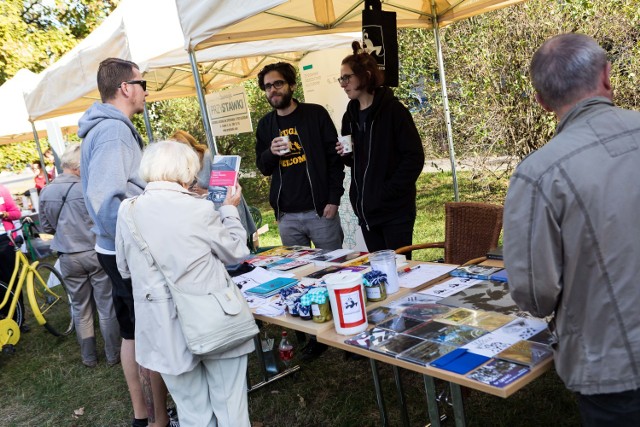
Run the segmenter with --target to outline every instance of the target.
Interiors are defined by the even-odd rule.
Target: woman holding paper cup
[[[342,120],[341,133],[343,137],[335,146],[346,166],[351,168],[350,200],[360,223],[364,239],[370,252],[386,249],[393,249],[412,244],[413,228],[416,216],[416,182],[424,164],[424,154],[421,140],[411,115],[407,108],[396,98],[390,88],[383,86],[384,77],[373,57],[362,50],[358,42],[352,42],[353,53],[342,60],[339,82],[350,100]],[[350,136],[351,146],[346,142],[345,136]]]

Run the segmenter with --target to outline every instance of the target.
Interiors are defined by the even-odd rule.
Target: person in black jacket
[[[297,245],[310,246],[312,241],[316,248],[333,250],[342,248],[344,237],[337,208],[343,193],[344,167],[334,148],[337,138],[337,132],[328,112],[320,105],[300,102],[293,98],[296,82],[296,72],[291,64],[280,62],[265,66],[258,75],[259,87],[264,90],[268,102],[274,109],[259,121],[256,136],[256,165],[263,175],[271,176],[270,203],[275,212],[282,243],[287,246]],[[310,360],[322,354],[328,347],[312,337],[302,351],[302,359]],[[299,342],[305,340],[304,333],[298,333]],[[289,142],[284,141],[283,137],[289,137]]]
[[[373,57],[362,51],[358,42],[353,42],[354,53],[342,60],[340,83],[350,100],[342,120],[341,135],[352,135],[353,151],[345,154],[340,143],[336,144],[336,149],[343,161],[351,170],[350,200],[359,221],[367,248],[371,252],[386,249],[395,249],[412,244],[412,237],[416,214],[416,181],[424,166],[424,154],[421,140],[409,110],[394,96],[390,88],[382,86],[384,78]]]
[[[317,249],[342,249],[343,234],[337,209],[343,192],[344,167],[334,148],[337,138],[337,132],[326,109],[319,105],[300,102],[292,98],[296,83],[296,74],[293,65],[283,62],[265,66],[258,75],[258,82],[273,110],[259,121],[256,136],[256,162],[258,168],[264,176],[271,176],[270,203],[274,210],[283,244],[287,246],[297,245],[310,246],[312,241]],[[282,136],[289,136],[290,144],[284,141]],[[291,151],[283,152],[288,147]]]

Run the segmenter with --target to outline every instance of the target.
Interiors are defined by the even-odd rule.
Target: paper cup
[[[352,142],[351,135],[347,135],[343,136],[339,136],[338,139],[342,146],[343,152],[344,153],[351,153],[352,151]]]
[[[282,155],[289,153],[291,150],[291,143],[288,135],[286,135],[281,137],[283,141],[287,143],[288,145],[286,149],[283,149],[279,151],[279,154]]]

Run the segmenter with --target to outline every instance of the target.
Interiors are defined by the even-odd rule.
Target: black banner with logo
[[[380,0],[365,0],[365,8],[362,13],[362,24],[363,46],[365,50],[373,56],[376,60],[380,69],[385,73],[385,86],[397,87],[399,83],[399,75],[398,70],[399,66],[398,51],[396,13],[390,12],[382,11]]]

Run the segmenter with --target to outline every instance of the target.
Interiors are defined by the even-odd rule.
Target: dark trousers
[[[615,393],[591,395],[586,395],[577,393],[579,409],[581,414],[582,422],[584,427],[635,427],[640,426],[640,389]]]
[[[3,234],[0,238],[0,281],[4,282],[8,287],[15,265],[16,258],[15,247],[10,242],[10,238]],[[24,304],[22,291],[19,296],[20,301]],[[4,293],[1,289],[0,301],[1,302],[4,297]],[[8,301],[6,309],[8,307],[11,301]]]
[[[388,249],[394,250],[404,246],[412,245],[413,229],[415,221],[415,217],[409,217],[371,227],[368,229],[364,224],[361,228],[368,251],[371,252]],[[410,253],[406,258],[411,259]]]
[[[120,328],[120,334],[123,339],[133,340],[135,337],[135,320],[134,303],[132,291],[132,283],[131,279],[124,279],[118,270],[115,255],[108,255],[97,253],[98,261],[111,280],[112,284],[112,296],[116,315]]]

